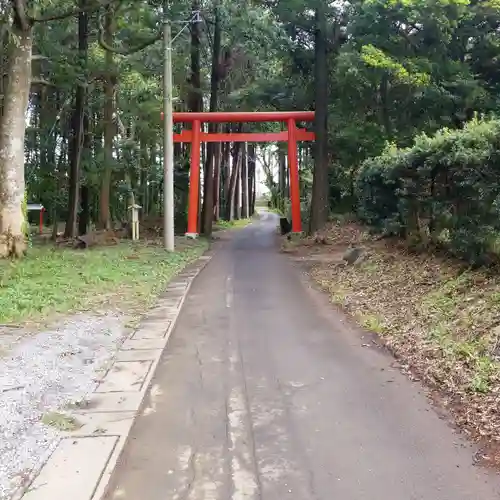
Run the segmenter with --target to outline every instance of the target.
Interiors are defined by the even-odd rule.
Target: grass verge
[[[315,248],[331,255],[332,259],[323,259],[311,269],[311,275],[330,295],[332,301],[342,307],[363,327],[377,333],[398,359],[403,369],[431,387],[442,404],[448,408],[456,423],[477,439],[500,442],[500,414],[497,409],[500,390],[500,276],[497,271],[473,270],[454,260],[427,254],[413,254],[397,241],[376,241],[364,230],[354,224],[336,222],[326,233],[330,244]],[[360,263],[350,266],[339,265],[343,252],[351,245],[364,247],[367,257]]]
[[[0,261],[0,324],[15,324],[40,323],[56,315],[76,311],[85,311],[112,307],[132,312],[143,309],[150,305],[172,277],[207,249],[207,243],[201,240],[190,242],[181,241],[175,253],[168,253],[159,246],[151,244],[124,242],[114,246],[84,250],[62,249],[50,247],[34,247],[25,259],[17,261]]]
[[[284,217],[285,216],[283,211],[281,209],[277,208],[270,208],[266,206],[267,207],[263,207],[265,211],[269,212],[270,213],[274,213],[280,216],[280,217]]]
[[[82,427],[82,424],[74,417],[57,412],[51,412],[46,414],[42,418],[42,422],[43,424],[54,428],[60,431],[65,431],[67,432],[74,431]]]
[[[253,218],[244,218],[246,219],[241,219],[230,221],[221,220],[217,221],[214,225],[214,231],[217,231],[231,229],[236,229],[245,227],[256,220]]]

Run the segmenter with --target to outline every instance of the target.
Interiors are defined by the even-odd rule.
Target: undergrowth
[[[240,219],[230,221],[222,220],[217,221],[214,225],[214,230],[236,229],[245,227],[251,223],[254,222],[254,218],[246,218]]]

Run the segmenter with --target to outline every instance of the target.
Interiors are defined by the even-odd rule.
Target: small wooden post
[[[133,205],[127,208],[132,211],[131,212],[131,220],[132,240],[136,242],[139,238],[139,211],[142,207],[138,205]]]
[[[41,235],[43,234],[43,230],[44,216],[45,209],[43,206],[40,211],[39,220],[39,234]]]

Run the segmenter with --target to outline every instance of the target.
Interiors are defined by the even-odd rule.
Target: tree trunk
[[[381,115],[381,119],[385,132],[386,140],[391,141],[393,137],[392,127],[390,115],[389,104],[389,75],[386,73],[384,73],[380,85],[380,93]]]
[[[257,190],[257,173],[255,169],[254,168],[254,173],[252,181],[252,190],[253,194],[252,201],[252,215],[254,215],[256,211]]]
[[[57,163],[55,170],[57,174],[56,181],[56,191],[58,192],[64,186],[65,182],[66,169],[64,168],[66,153],[67,146],[66,145],[67,139],[64,129],[61,135],[61,139],[58,158]],[[62,204],[57,203],[53,203],[52,212],[51,210],[52,216],[53,227],[51,239],[55,242],[58,236],[61,205]]]
[[[280,145],[278,152],[279,174],[278,178],[279,194],[279,205],[277,208],[283,213],[285,209],[285,202],[287,190],[286,160],[286,154],[284,149]]]
[[[241,220],[241,175],[242,167],[244,156],[243,143],[239,145],[239,151],[237,164],[236,175],[235,174],[236,179],[234,193],[234,220]]]
[[[136,201],[135,194],[133,187],[132,178],[130,171],[126,171],[124,175],[124,180],[127,187],[128,194],[127,195],[127,210],[132,206],[136,205]]]
[[[212,235],[212,228],[214,213],[214,202],[215,198],[214,193],[214,177],[217,145],[214,143],[207,143],[207,159],[205,167],[204,189],[201,232],[206,236]],[[215,0],[214,11],[215,20],[213,50],[212,55],[211,81],[210,112],[217,112],[218,104],[219,74],[219,63],[221,47],[221,26],[218,0]],[[218,131],[218,125],[209,123],[208,131],[213,133]]]
[[[233,166],[231,170],[231,174],[229,180],[229,184],[227,202],[227,209],[226,207],[227,215],[227,220],[232,222],[235,218],[235,204],[237,187],[238,175],[241,163],[241,152],[240,143],[235,143],[233,151]]]
[[[256,191],[255,190],[256,164],[256,148],[254,144],[249,144],[248,149],[248,181],[249,203],[249,216],[253,216],[255,212]]]
[[[0,116],[2,115],[3,111],[4,93],[8,75],[6,66],[8,61],[7,58],[8,57],[7,50],[9,46],[9,39],[10,21],[6,21],[10,18],[6,12],[3,17],[2,22],[0,22]]]
[[[67,238],[77,236],[77,222],[80,203],[79,199],[81,162],[85,135],[85,122],[84,122],[86,102],[86,87],[83,85],[77,85],[76,96],[74,109],[72,117],[72,134],[69,152],[70,169],[69,176],[69,191],[68,212],[64,236]],[[81,11],[78,17],[78,50],[82,65],[86,66],[88,47],[88,36],[89,26],[88,13],[85,11]],[[79,4],[82,9],[86,7],[87,0],[80,0]]]
[[[249,201],[248,178],[248,146],[245,142],[242,147],[241,177],[241,217],[246,220],[249,216]]]
[[[316,9],[315,18],[316,25],[315,30],[315,93],[316,97],[315,108],[315,134],[316,132],[314,167],[309,231],[312,233],[322,228],[328,220],[329,211],[328,196],[329,192],[328,177],[328,128],[327,124],[328,90],[327,35],[326,4],[320,0]]]
[[[29,99],[31,76],[32,28],[22,29],[20,22],[16,15],[12,29],[15,40],[11,43],[9,58],[8,72],[3,105],[3,113],[0,119],[0,259],[12,256],[20,257],[26,252],[26,244],[24,202],[25,194],[24,159],[24,146],[26,122],[26,115]]]
[[[222,150],[222,143],[216,143],[215,146],[214,163],[215,161],[214,170],[214,217],[214,221],[218,221],[220,217],[220,202],[221,180],[221,172]]]
[[[113,53],[106,50],[105,57],[106,67],[108,72],[105,84],[104,121],[104,159],[103,174],[101,183],[99,225],[103,229],[110,229],[111,225],[110,206],[111,182],[114,161],[113,154],[113,144],[115,133],[115,125],[113,120],[114,104],[114,90],[115,86],[114,61]],[[108,45],[112,45],[113,41],[113,34],[115,29],[114,12],[112,7],[108,5],[105,17],[104,30],[104,40]]]
[[[188,81],[189,85],[188,106],[189,110],[193,112],[202,111],[203,105],[201,87],[201,59],[200,55],[201,39],[201,23],[191,23],[191,73]],[[193,0],[191,11],[194,12],[200,10],[200,0]]]
[[[141,170],[141,178],[140,182],[141,190],[141,200],[140,204],[143,206],[142,212],[142,216],[141,220],[148,216],[149,212],[149,191],[148,187],[149,175],[149,168],[151,168],[151,164],[148,150],[148,146],[142,145],[143,166]]]
[[[91,219],[91,209],[90,190],[89,185],[85,184],[80,187],[80,215],[78,221],[78,234],[83,235],[87,234]],[[82,152],[82,159],[84,160],[84,164],[88,164],[91,158],[91,146],[92,140],[90,132],[90,121],[87,113],[84,113],[83,123],[84,133]],[[85,103],[85,108],[87,108],[87,100]]]
[[[83,235],[87,234],[90,221],[90,194],[89,189],[87,185],[82,185],[80,190],[80,194],[81,212],[78,222],[78,234]]]
[[[223,178],[223,185],[222,189],[223,197],[223,217],[228,221],[229,213],[229,202],[231,175],[231,143],[224,143],[222,146],[221,171]],[[230,130],[229,128],[225,130]]]
[[[43,86],[40,91],[38,136],[40,152],[40,168],[48,168],[48,172],[53,172],[55,169],[55,165],[49,161],[49,152],[55,153],[54,141],[52,139],[54,135],[49,136],[49,131],[51,130],[54,119],[53,107],[54,109],[54,98],[49,100],[47,87]]]

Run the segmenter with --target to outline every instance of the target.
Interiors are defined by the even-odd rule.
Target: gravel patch
[[[75,316],[60,327],[41,332],[18,343],[9,354],[0,361],[0,500],[8,500],[19,487],[27,481],[32,471],[37,469],[57,445],[63,434],[53,427],[45,425],[40,421],[48,412],[63,411],[69,404],[84,400],[97,387],[99,374],[108,366],[120,342],[126,333],[124,317],[117,314],[94,316],[81,314]]]

